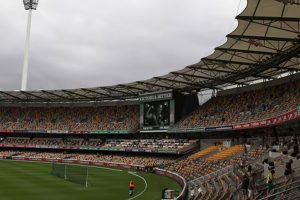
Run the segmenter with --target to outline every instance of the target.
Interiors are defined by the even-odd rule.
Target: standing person
[[[235,180],[236,185],[236,189],[238,189],[240,181],[240,179],[238,175],[236,175]]]
[[[246,156],[248,152],[247,149],[246,144],[244,144],[244,153]]]
[[[250,164],[247,169],[248,175],[251,176],[252,172],[252,166]]]
[[[249,179],[247,175],[244,175],[242,179],[241,191],[242,191],[243,198],[241,199],[246,200],[247,200],[248,194],[249,183]]]
[[[269,170],[267,177],[267,196],[272,192],[273,188],[274,187],[273,182],[275,171],[273,170]]]
[[[132,180],[130,180],[129,185],[129,196],[132,196],[133,194],[134,188],[134,184]]]
[[[292,174],[293,170],[292,172],[292,166],[293,160],[291,159],[290,158],[289,162],[286,163],[286,168],[284,172],[285,178],[285,184],[286,184],[291,181],[292,181],[293,177]]]
[[[255,199],[254,198],[254,192],[256,188],[255,177],[256,174],[255,173],[251,173],[249,179],[248,195],[248,198],[251,200]]]

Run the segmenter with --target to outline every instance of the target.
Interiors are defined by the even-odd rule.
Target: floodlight
[[[24,55],[24,60],[23,64],[22,77],[21,90],[23,91],[27,89],[28,68],[29,57],[29,53],[30,35],[31,24],[32,10],[37,10],[38,2],[40,0],[23,0],[23,3],[26,11],[27,9],[28,11],[27,30],[25,46]]]
[[[27,10],[36,10],[37,9],[38,1],[40,0],[23,0],[24,6],[26,11]]]

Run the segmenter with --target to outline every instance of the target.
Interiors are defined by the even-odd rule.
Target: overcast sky
[[[212,53],[213,49],[226,41],[225,36],[235,28],[236,24],[234,17],[243,10],[246,4],[245,0],[212,0],[206,1],[200,0],[64,0],[40,0],[38,8],[33,14],[31,36],[28,87],[29,90],[44,89],[65,89],[87,87],[104,86],[147,79],[181,69],[188,65],[198,62],[201,58]],[[0,90],[20,90],[27,17],[27,13],[24,8],[21,0],[12,0],[6,1],[0,0]]]

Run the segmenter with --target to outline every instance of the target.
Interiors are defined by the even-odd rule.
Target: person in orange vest
[[[132,180],[130,180],[129,185],[129,196],[132,196],[133,194],[134,188],[134,184]]]

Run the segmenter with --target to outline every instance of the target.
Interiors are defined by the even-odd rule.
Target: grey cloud
[[[94,0],[41,0],[38,9],[33,14],[30,55],[30,62],[28,88],[32,90],[37,89],[53,89],[91,87],[117,84],[146,79],[180,69],[188,65],[199,61],[201,57],[209,55],[215,47],[225,42],[225,35],[233,30],[235,16],[239,0],[217,0],[207,1],[191,0],[187,1],[177,0]],[[0,51],[0,89],[5,90],[19,89],[20,84],[27,15],[19,1],[6,1],[1,3],[0,10],[0,38],[1,42]],[[244,0],[241,9],[245,6]]]

